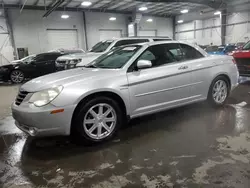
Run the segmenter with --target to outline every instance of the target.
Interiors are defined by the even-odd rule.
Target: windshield
[[[223,46],[219,46],[218,49],[218,51],[222,52],[223,51],[225,47]]]
[[[26,57],[25,57],[22,59],[20,60],[25,63],[30,63],[35,57],[35,55],[31,55]]]
[[[130,59],[141,47],[140,45],[132,45],[134,46],[117,47],[116,49],[109,52],[101,56],[94,61],[90,64],[84,67],[98,68],[117,69],[123,67]]]
[[[250,41],[246,43],[242,49],[245,50],[250,50]]]
[[[208,46],[206,49],[207,52],[213,52],[218,51],[218,46]]]
[[[90,52],[94,52],[98,53],[99,52],[104,52],[110,45],[113,41],[111,40],[107,41],[102,41],[93,46],[91,50],[90,51]]]

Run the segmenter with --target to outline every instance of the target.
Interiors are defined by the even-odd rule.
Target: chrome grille
[[[24,91],[19,91],[19,92],[16,98],[15,103],[16,105],[20,105],[23,101],[26,96],[27,96],[28,92]]]

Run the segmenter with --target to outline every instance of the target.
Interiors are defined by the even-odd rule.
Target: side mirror
[[[31,61],[30,63],[31,65],[35,65],[35,61]]]
[[[137,69],[143,69],[152,67],[152,65],[151,61],[147,60],[139,60],[137,63]]]

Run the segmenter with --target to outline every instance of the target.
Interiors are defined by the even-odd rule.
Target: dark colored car
[[[233,56],[236,62],[239,72],[240,76],[243,76],[250,77],[250,41],[248,42],[244,45],[242,49],[234,51],[231,55]]]
[[[8,81],[10,80],[14,83],[20,83],[24,81],[25,79],[29,78],[33,78],[45,75],[56,71],[55,61],[59,56],[64,55],[65,55],[65,53],[59,52],[47,52],[49,53],[44,53],[35,55],[32,60],[26,61],[22,61],[18,63],[5,65],[4,66],[0,66],[0,80],[4,81]]]

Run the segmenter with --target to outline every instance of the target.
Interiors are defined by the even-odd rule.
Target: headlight
[[[69,63],[69,65],[75,65],[79,63],[80,61],[81,63],[81,59],[74,59],[76,60],[71,60]]]
[[[40,91],[33,94],[30,99],[29,102],[34,104],[35,106],[40,107],[48,104],[52,101],[60,94],[63,89],[63,86],[59,86],[57,87],[51,88],[46,90]]]

